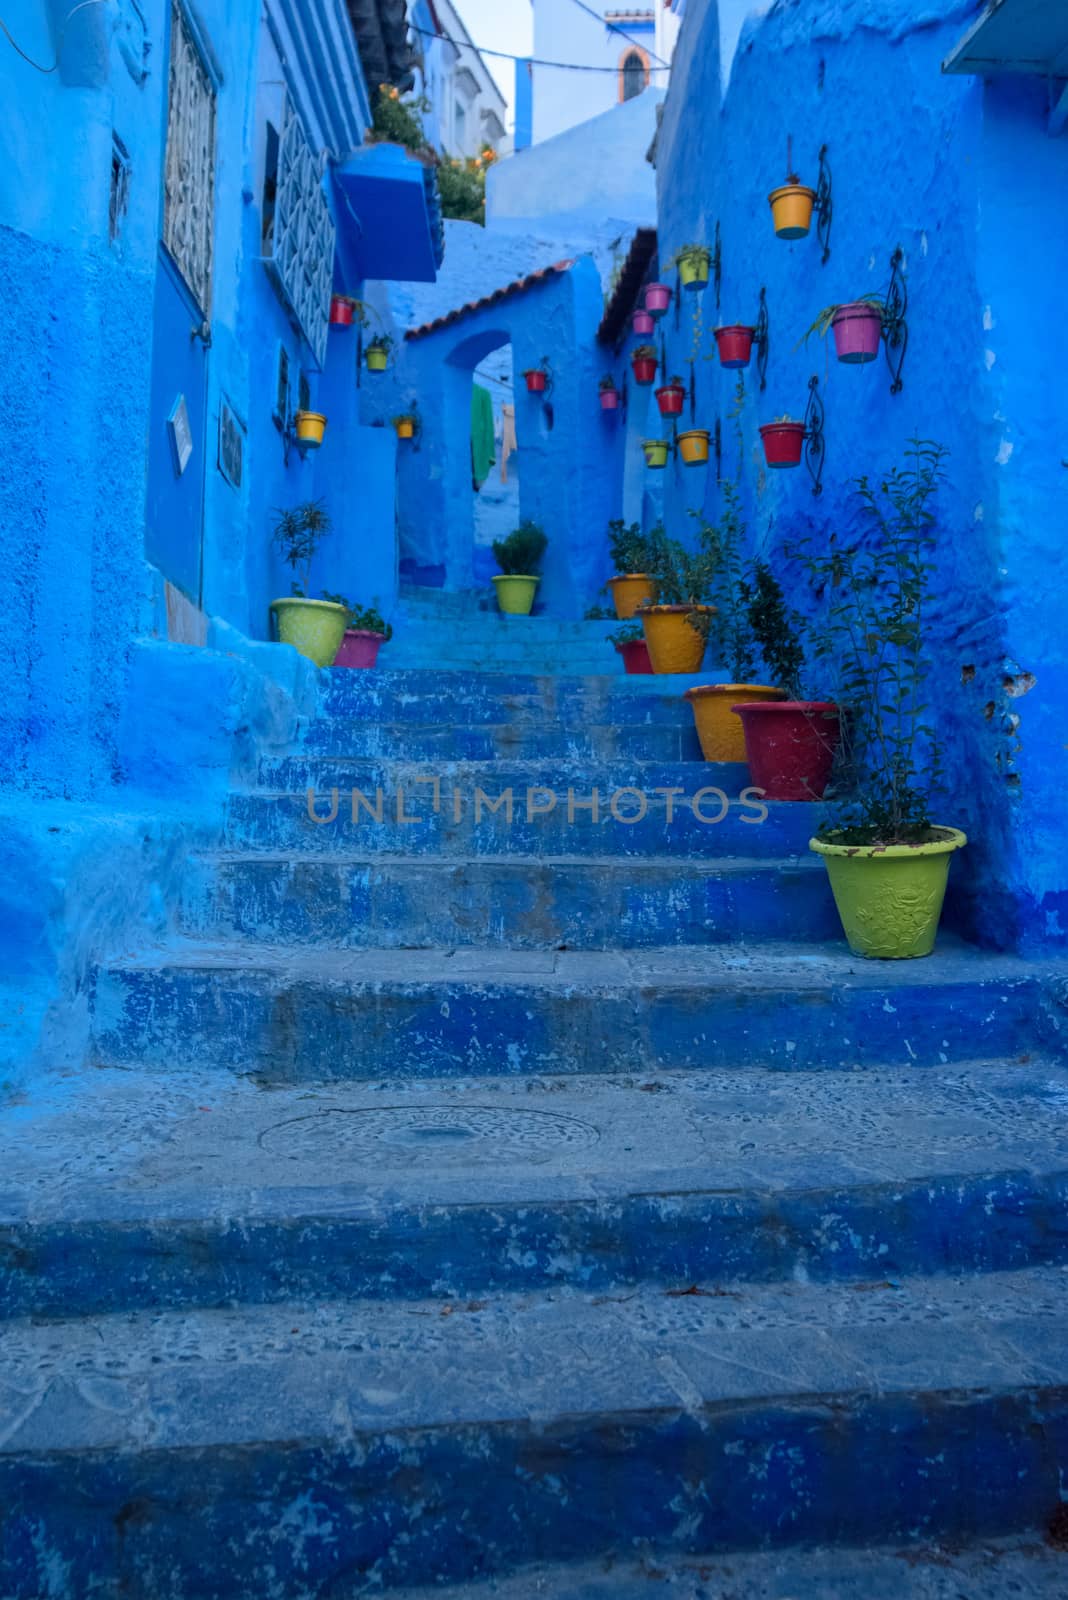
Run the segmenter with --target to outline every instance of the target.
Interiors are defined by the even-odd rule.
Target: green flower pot
[[[322,669],[331,666],[344,637],[349,615],[346,607],[330,602],[288,597],[271,602],[271,609],[277,616],[279,641],[292,646]]]
[[[848,944],[856,955],[879,959],[907,959],[928,956],[933,950],[943,905],[952,853],[967,843],[965,833],[951,828],[936,828],[937,839],[918,845],[856,846],[811,839],[810,849],[823,857]]]
[[[522,575],[498,575],[493,577],[499,609],[502,613],[518,615],[529,615],[534,601],[537,586],[540,580],[538,576]]]

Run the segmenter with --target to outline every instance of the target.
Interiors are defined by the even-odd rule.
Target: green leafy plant
[[[879,312],[881,318],[885,313],[885,302],[882,296],[865,296],[855,301],[833,304],[822,309],[807,331],[797,343],[795,349],[806,343],[813,334],[818,334],[821,338],[826,336],[832,325],[835,317],[845,304],[856,305],[866,305]]]
[[[607,609],[599,605],[593,604],[584,612],[584,620],[591,621],[601,621],[614,619],[616,615],[614,609]]]
[[[923,630],[931,583],[936,497],[944,480],[944,446],[914,437],[908,445],[903,466],[895,466],[876,488],[865,475],[857,481],[862,530],[847,542],[834,533],[815,550],[810,540],[796,547],[825,609],[825,619],[814,635],[816,656],[838,667],[841,683],[838,699],[843,708],[843,767],[855,798],[840,808],[840,815],[821,832],[821,837],[861,845],[924,842],[932,836],[928,796],[939,764],[935,732],[926,720],[925,682],[928,672]]]
[[[492,546],[493,554],[503,574],[509,576],[532,576],[538,572],[548,543],[547,537],[541,526],[527,519],[503,540],[495,541]]]
[[[377,334],[368,343],[366,348],[368,352],[375,350],[379,350],[387,354],[394,348],[395,342],[394,338],[390,335],[386,334]]]
[[[772,684],[785,691],[788,699],[798,701],[803,699],[801,677],[805,662],[803,639],[804,621],[800,614],[787,606],[782,588],[767,561],[757,560],[754,565],[752,583],[741,581],[741,594],[746,607],[749,627],[762,656]]]
[[[709,601],[717,563],[717,552],[708,542],[706,529],[702,526],[698,551],[690,551],[679,541],[667,535],[662,525],[658,525],[649,533],[649,556],[646,569],[653,581],[658,605],[704,605]],[[708,618],[692,619],[703,627]]]
[[[741,419],[745,395],[744,381],[740,378],[736,382],[733,404],[728,419],[733,422],[737,456],[737,476],[733,479],[725,475],[720,480],[722,507],[718,523],[712,524],[698,511],[690,511],[698,525],[701,547],[710,554],[713,564],[711,595],[716,614],[709,622],[709,631],[715,638],[731,682],[750,682],[755,674],[756,645],[750,622],[746,591],[746,554],[748,535],[739,485],[744,461],[744,442]]]
[[[632,362],[642,360],[659,360],[658,353],[656,346],[646,344],[640,344],[632,350],[631,358]]]
[[[614,573],[618,575],[639,574],[647,572],[650,560],[650,541],[642,532],[640,525],[636,522],[627,525],[622,519],[615,519],[608,524],[609,557]]]
[[[618,648],[644,640],[644,628],[638,623],[627,623],[607,636],[607,641]]]
[[[615,391],[616,387],[614,380],[611,374],[605,374],[599,381],[598,387],[601,392],[611,392]]]
[[[446,219],[470,221],[484,226],[486,201],[485,194],[487,173],[497,158],[495,151],[487,145],[476,157],[465,159],[442,157],[438,165],[438,183],[443,215]]]
[[[690,260],[703,263],[707,267],[711,267],[712,253],[709,247],[702,245],[689,244],[681,247],[664,263],[662,269],[665,274],[679,267],[684,260]]]
[[[393,636],[393,627],[382,617],[377,596],[371,606],[363,607],[351,601],[344,595],[324,591],[322,599],[344,606],[349,613],[347,628],[351,630],[361,630],[381,635],[387,643]]]
[[[395,143],[416,154],[428,150],[428,144],[420,116],[432,108],[426,96],[408,100],[402,99],[398,88],[387,84],[380,84],[374,101],[371,135],[373,141]]]
[[[330,533],[332,525],[330,517],[321,499],[291,508],[275,512],[276,520],[273,532],[273,541],[282,549],[284,561],[292,568],[295,575],[292,586],[293,596],[306,599],[306,592],[310,585],[310,572],[313,559],[323,538]]]

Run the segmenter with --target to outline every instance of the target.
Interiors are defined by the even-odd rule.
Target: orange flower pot
[[[743,763],[747,760],[743,722],[732,708],[741,701],[747,702],[785,699],[784,692],[772,686],[728,683],[696,686],[686,691],[685,698],[690,702],[704,759],[710,762]]]
[[[654,674],[691,674],[699,671],[705,652],[706,640],[691,624],[691,618],[698,614],[712,615],[714,607],[702,605],[657,605],[644,609],[640,614]]]
[[[653,603],[655,596],[655,589],[651,579],[646,574],[623,574],[614,577],[608,581],[617,617],[621,620],[629,620],[635,616],[640,606]]]
[[[774,228],[777,237],[788,240],[800,239],[810,232],[812,213],[817,193],[809,187],[796,183],[791,183],[775,189],[768,197],[772,211]]]

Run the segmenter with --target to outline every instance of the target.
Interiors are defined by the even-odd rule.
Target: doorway
[[[492,576],[499,570],[491,550],[494,541],[505,538],[519,523],[521,462],[516,429],[516,404],[513,350],[510,341],[483,358],[472,372],[472,474],[473,496],[472,525],[472,576],[475,587],[489,587]]]

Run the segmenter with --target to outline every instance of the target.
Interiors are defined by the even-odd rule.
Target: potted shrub
[[[666,467],[671,447],[669,440],[661,439],[647,439],[642,442],[647,467],[660,471]]]
[[[613,633],[608,635],[608,639],[614,646],[623,659],[625,673],[629,675],[647,675],[653,672],[643,628],[640,623],[630,623]]]
[[[378,608],[377,598],[369,608],[353,604],[344,595],[326,593],[324,599],[345,606],[348,615],[347,626],[333,665],[340,668],[367,669],[375,667],[381,646],[393,637],[393,627],[386,622]]]
[[[710,249],[702,245],[687,245],[677,252],[665,269],[677,268],[681,285],[686,289],[696,291],[704,290],[709,281],[712,257]]]
[[[627,525],[620,518],[609,523],[608,531],[610,559],[616,573],[605,585],[611,594],[617,618],[622,621],[633,619],[641,605],[653,603],[656,592],[647,570],[650,562],[650,547],[637,522]]]
[[[857,955],[889,959],[923,957],[933,950],[952,854],[968,842],[961,830],[936,824],[931,817],[930,786],[937,755],[927,721],[923,624],[931,598],[934,504],[943,476],[944,447],[918,438],[910,441],[904,465],[893,468],[877,491],[865,477],[857,481],[863,524],[858,536],[844,544],[835,533],[806,560],[816,591],[830,597],[819,650],[839,664],[844,691],[842,745],[854,795],[810,843],[824,860],[848,944]]]
[[[817,195],[813,189],[801,184],[798,174],[789,172],[786,184],[774,189],[768,196],[776,236],[782,239],[793,240],[805,237],[810,231],[812,213]]]
[[[743,724],[746,756],[753,784],[764,791],[766,798],[783,801],[810,801],[822,798],[829,782],[840,737],[840,717],[836,704],[802,699],[801,677],[805,661],[802,617],[786,605],[783,590],[767,562],[759,559],[754,565],[752,582],[741,585],[751,631],[774,683],[783,691],[785,698],[777,702],[743,703],[734,708]]]
[[[709,459],[711,435],[709,430],[701,429],[690,429],[679,432],[677,441],[681,458],[684,464],[689,466],[707,464]]]
[[[642,344],[634,348],[631,357],[632,368],[636,382],[644,387],[655,383],[658,365],[658,354],[654,345]]]
[[[506,539],[494,542],[492,547],[494,556],[501,569],[501,574],[493,578],[499,608],[502,613],[517,615],[529,615],[540,578],[537,570],[541,564],[547,544],[547,536],[538,524],[528,520],[521,523]]]
[[[279,642],[290,644],[321,668],[333,663],[347,626],[349,614],[347,607],[332,600],[315,600],[307,598],[312,562],[321,541],[331,531],[331,520],[321,501],[312,501],[278,513],[272,537],[281,548],[286,562],[296,574],[290,597],[273,601],[270,608],[276,618]]]
[[[646,309],[636,309],[632,317],[633,331],[636,336],[643,338],[649,337],[654,333],[655,321],[653,317]]]
[[[824,338],[829,328],[833,331],[838,362],[845,364],[865,364],[875,360],[879,353],[882,338],[885,307],[881,297],[873,296],[851,302],[824,308],[806,333],[805,340],[815,332]]]
[[[397,434],[398,439],[405,440],[411,440],[415,435],[417,424],[417,418],[415,412],[409,412],[393,417],[392,422]]]
[[[368,343],[365,353],[366,364],[369,371],[375,373],[383,373],[388,367],[390,354],[394,341],[390,335],[377,335]]]
[[[664,416],[678,416],[682,414],[686,397],[686,387],[681,377],[673,376],[669,383],[659,388],[655,392],[660,414]]]
[[[298,410],[295,415],[295,428],[298,445],[304,450],[317,448],[321,446],[328,418],[323,414],[311,411]]]
[[[646,286],[644,303],[647,313],[658,319],[666,314],[670,305],[672,294],[671,288],[667,285],[659,283],[652,283]]]
[[[728,325],[714,329],[720,363],[723,368],[733,370],[747,367],[750,362],[755,331],[753,327],[744,325]]]
[[[801,462],[806,430],[804,422],[791,419],[787,413],[759,429],[764,449],[766,463],[769,468],[780,469],[798,467]]]
[[[613,411],[619,409],[620,393],[615,384],[613,377],[607,373],[599,382],[599,397],[602,410],[607,411]]]
[[[649,535],[649,565],[658,603],[641,607],[639,612],[654,673],[661,674],[696,673],[699,669],[704,655],[713,608],[707,603],[714,571],[715,553],[704,545],[695,552],[689,551],[678,541],[668,537],[659,524]]]
[[[548,359],[543,357],[542,364],[537,367],[524,370],[522,374],[525,380],[528,393],[545,393],[548,383]]]

